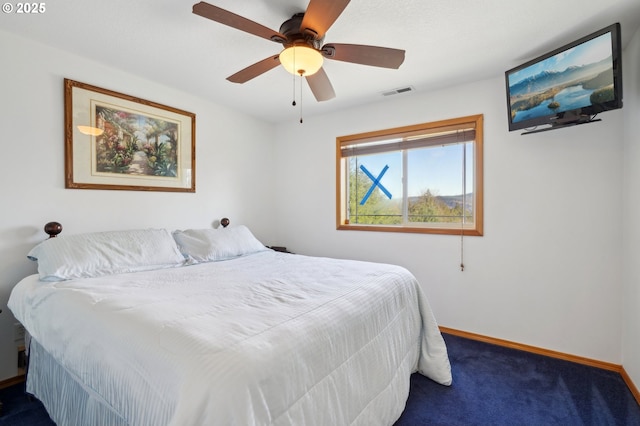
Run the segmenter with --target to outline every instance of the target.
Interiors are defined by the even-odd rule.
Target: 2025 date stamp
[[[16,3],[12,3],[6,2],[2,4],[2,12],[6,14],[42,14],[46,12],[46,3],[42,2],[38,3],[21,3],[23,2]]]

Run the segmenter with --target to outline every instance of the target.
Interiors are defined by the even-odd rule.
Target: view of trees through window
[[[399,225],[403,223],[472,223],[474,216],[473,193],[466,188],[473,188],[473,175],[471,168],[473,161],[473,149],[472,142],[445,148],[441,147],[421,148],[432,152],[407,154],[411,168],[407,173],[407,196],[405,201],[402,174],[393,173],[394,169],[401,173],[403,169],[401,152],[349,157],[349,208],[348,217],[351,224]],[[433,176],[436,172],[429,170],[429,162],[425,160],[421,161],[422,157],[434,157],[447,162],[449,169],[447,173]],[[377,170],[372,174],[366,166],[372,164],[371,168],[379,167],[384,162],[387,170],[378,182]],[[468,172],[463,174],[464,163],[468,164]],[[467,177],[464,187],[462,183],[463,175]],[[461,153],[465,150],[466,157]]]

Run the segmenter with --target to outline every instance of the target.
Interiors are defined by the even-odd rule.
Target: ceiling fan
[[[297,13],[283,23],[278,32],[241,16],[205,2],[199,2],[193,6],[193,13],[220,23],[283,45],[284,49],[281,53],[267,57],[228,77],[227,80],[236,83],[244,83],[282,64],[291,74],[304,76],[317,101],[325,101],[335,97],[335,93],[330,81],[322,66],[323,58],[372,66],[396,69],[404,62],[405,50],[365,45],[331,43],[323,44],[326,32],[345,9],[350,0],[310,0],[305,13]]]

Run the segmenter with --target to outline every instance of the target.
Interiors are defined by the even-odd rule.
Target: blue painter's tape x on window
[[[390,199],[392,199],[392,194],[379,182],[389,168],[387,164],[380,173],[377,178],[372,175],[364,166],[365,165],[360,165],[360,168],[373,182],[371,186],[361,201],[359,205],[364,205],[376,187],[379,187],[382,192]]]

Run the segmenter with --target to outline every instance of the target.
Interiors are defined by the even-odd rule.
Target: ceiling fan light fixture
[[[285,69],[291,74],[309,76],[314,74],[322,67],[324,58],[321,53],[317,50],[307,46],[296,45],[284,49],[279,56],[280,62]]]

